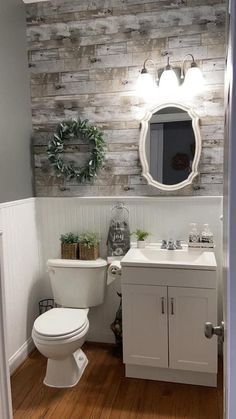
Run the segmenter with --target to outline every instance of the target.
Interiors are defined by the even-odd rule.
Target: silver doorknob
[[[221,339],[223,343],[224,340],[224,322],[221,322],[221,325],[219,326],[214,327],[212,323],[210,322],[206,322],[205,325],[204,331],[206,338],[210,339],[211,338],[215,335],[219,336]]]

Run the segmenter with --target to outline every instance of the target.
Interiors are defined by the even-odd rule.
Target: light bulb
[[[153,93],[154,87],[154,78],[146,71],[142,71],[139,76],[137,81],[137,85],[136,88],[138,96],[143,97],[145,97]]]
[[[165,69],[162,73],[160,79],[159,86],[166,94],[171,93],[178,88],[179,84],[177,76],[175,72],[172,68],[168,68],[170,69]]]
[[[199,93],[203,90],[204,84],[204,80],[203,75],[200,69],[196,66],[191,66],[187,71],[185,77],[183,85],[183,88],[187,91],[185,92],[194,93]]]

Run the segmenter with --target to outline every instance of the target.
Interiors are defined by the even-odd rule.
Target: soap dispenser
[[[202,243],[213,243],[213,234],[210,229],[209,226],[209,224],[204,224],[202,233],[201,234],[201,239]]]
[[[189,240],[190,243],[198,243],[200,241],[200,237],[197,229],[197,224],[195,223],[190,223]]]

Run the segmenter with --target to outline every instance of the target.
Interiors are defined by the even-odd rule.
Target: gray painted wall
[[[52,0],[27,6],[28,36],[34,140],[36,191],[37,196],[154,195],[221,195],[223,179],[224,91],[225,39],[225,21],[226,7],[225,0],[165,0],[161,1],[149,0],[75,0]],[[159,68],[166,64],[167,52],[174,66],[179,66],[185,54],[190,52],[194,55],[205,76],[206,86],[204,93],[188,103],[200,117],[203,146],[200,162],[199,175],[191,186],[187,186],[179,191],[165,193],[148,185],[142,176],[138,152],[140,126],[137,116],[144,106],[135,93],[136,82],[145,58],[149,57],[155,60]],[[56,125],[64,119],[78,117],[86,118],[101,128],[104,132],[108,147],[105,164],[94,183],[79,185],[74,181],[63,183],[55,175],[47,160],[46,149],[47,143]],[[80,162],[82,152],[79,144],[66,146],[66,157]]]
[[[32,196],[32,176],[31,167],[30,146],[32,127],[31,123],[30,100],[29,85],[27,65],[27,52],[25,18],[25,6],[21,0],[1,0],[0,3],[0,202],[10,201]]]

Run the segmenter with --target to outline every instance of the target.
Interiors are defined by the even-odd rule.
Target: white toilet
[[[62,388],[75,386],[81,377],[88,362],[87,357],[81,349],[89,329],[88,312],[90,307],[96,306],[103,303],[104,299],[107,278],[106,273],[107,267],[107,263],[104,259],[99,259],[91,261],[56,259],[50,259],[47,263],[54,299],[59,307],[46,312],[40,316],[35,320],[32,332],[32,337],[36,347],[44,356],[48,358],[46,375],[43,383],[49,386]]]

